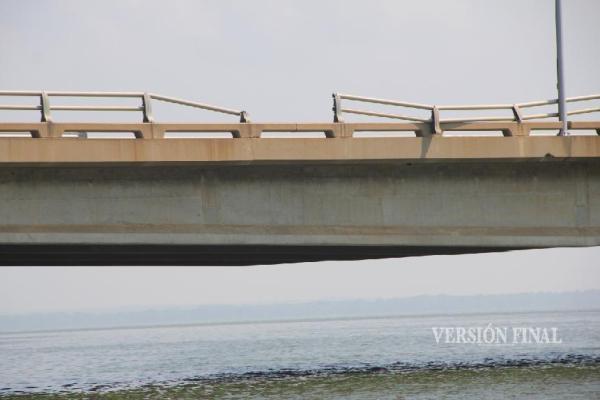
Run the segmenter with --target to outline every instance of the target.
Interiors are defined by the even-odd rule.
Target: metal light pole
[[[559,119],[562,124],[559,135],[564,136],[568,136],[567,123],[567,119],[565,87],[564,76],[563,53],[562,17],[562,0],[555,0],[555,11],[556,33],[557,61],[557,77],[558,99],[558,103]]]

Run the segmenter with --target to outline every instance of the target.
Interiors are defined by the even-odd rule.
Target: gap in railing
[[[358,138],[381,138],[396,137],[403,138],[412,137],[416,137],[416,133],[413,131],[356,131],[353,133],[353,137]]]
[[[235,123],[239,122],[239,117],[232,115],[176,104],[156,100],[152,100],[152,111],[155,121],[167,123],[169,122],[186,123]],[[223,104],[224,107],[231,106],[233,109],[237,105]],[[249,118],[253,118],[251,114]]]
[[[41,119],[41,110],[0,110],[0,122],[39,122]],[[0,105],[3,105],[36,107],[40,106],[40,97],[18,96],[0,96]]]
[[[270,131],[268,132],[262,132],[261,138],[326,138],[325,132],[299,132],[277,131]]]
[[[558,112],[557,105],[553,104],[549,105],[531,107],[521,108],[521,113],[523,117],[541,114],[549,114]],[[525,122],[554,122],[558,121],[558,117],[547,117],[549,118],[526,119]],[[569,104],[567,107],[573,106],[575,104]]]
[[[431,118],[431,111],[406,107],[371,103],[361,102],[346,100],[342,100],[342,109],[352,109],[364,111],[381,113],[395,115],[399,115],[427,119]],[[349,122],[372,122],[376,121],[387,122],[411,122],[411,121],[392,118],[374,117],[348,113],[343,113],[343,120]]]
[[[570,136],[597,136],[596,130],[590,129],[569,129],[568,131]],[[536,130],[530,130],[530,136],[558,136],[559,130],[553,129],[555,130]]]
[[[580,110],[583,109],[596,108],[600,107],[600,99],[592,99],[588,100],[574,102],[567,102],[567,110],[570,111]],[[599,120],[600,112],[597,111],[592,113],[570,116],[570,118],[579,117],[590,117],[594,120]]]
[[[164,139],[232,139],[233,137],[232,132],[219,132],[191,131],[167,131],[164,135]]]
[[[567,111],[571,112],[584,109],[596,109],[600,108],[600,99],[596,99],[594,100],[589,100],[580,102],[572,103],[567,103]],[[589,113],[570,115],[568,116],[569,121],[600,121],[600,111],[595,111]]]
[[[13,132],[0,132],[0,138],[32,138],[32,136],[31,132],[15,131]]]
[[[569,135],[572,136],[596,136],[598,135],[596,131],[596,130],[573,129],[569,129]]]
[[[135,132],[111,131],[96,131],[92,132],[78,131],[66,131],[63,133],[63,137],[68,138],[76,138],[99,139],[135,139]]]
[[[529,136],[557,136],[560,130],[556,129],[537,129],[533,130],[533,128],[530,132]]]
[[[67,132],[63,133],[62,137],[65,138],[87,138],[87,132],[83,132]]]
[[[143,115],[142,111],[94,111],[68,110],[58,110],[52,109],[51,114],[53,122],[85,122],[138,123],[143,121]],[[141,98],[129,98],[113,97],[109,98],[101,97],[83,97],[49,96],[50,104],[51,107],[71,106],[96,107],[105,107],[109,106],[126,107],[141,107],[142,103]]]
[[[125,112],[121,111],[67,111],[53,110],[51,113],[53,122],[73,122],[75,123],[80,122],[84,123],[88,122],[93,123],[142,123],[143,119],[143,115],[141,111],[137,112],[129,111]]]
[[[40,105],[40,96],[6,96],[2,95],[0,98],[0,104],[4,104],[25,105]]]
[[[0,123],[7,122],[23,122],[27,123],[34,122],[41,122],[41,111],[31,110],[33,111],[25,110],[27,111],[19,110],[0,110]],[[3,102],[0,96],[0,101],[3,104],[10,104],[7,102]]]
[[[514,117],[514,113],[509,109],[503,109],[497,110],[491,109],[493,110],[440,110],[440,118],[443,122],[445,119],[464,118],[481,118],[494,117],[492,118],[501,117],[506,118],[509,123]]]
[[[67,96],[54,96],[50,95],[49,98],[51,106],[77,105],[80,106],[140,106],[142,103],[141,98],[135,97],[89,97]]]
[[[451,130],[447,130],[443,132],[443,136],[450,137],[498,137],[503,136],[503,132],[499,130],[495,131],[467,131]]]

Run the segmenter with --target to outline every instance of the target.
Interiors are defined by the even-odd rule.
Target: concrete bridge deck
[[[530,136],[536,130],[560,129],[560,122],[540,122],[520,123],[506,122],[452,123],[442,124],[443,131],[500,131],[504,136],[478,136],[449,137],[432,133],[428,123],[268,123],[192,124],[137,123],[127,124],[92,123],[43,123],[0,123],[0,132],[25,132],[31,134],[31,138],[0,137],[0,164],[121,163],[161,164],[166,163],[250,163],[273,162],[350,162],[396,160],[445,160],[492,159],[515,160],[549,158],[594,158],[600,155],[598,136]],[[80,132],[131,132],[138,140],[113,139],[91,140],[63,137],[65,133]],[[221,139],[165,139],[165,132],[231,133],[233,140]],[[265,132],[322,132],[324,138],[261,138]],[[352,137],[356,132],[415,132],[415,137]],[[600,134],[600,122],[569,122],[570,130],[594,130]]]
[[[534,129],[558,129],[553,122],[539,123],[480,123],[442,124],[443,130],[498,130],[506,136],[490,137],[448,137],[428,131],[428,124],[411,123],[235,124],[77,124],[67,123],[0,124],[0,131],[32,131],[32,138],[0,137],[0,265],[178,265],[241,265],[338,259],[355,259],[478,252],[541,247],[600,245],[600,136],[527,136]],[[82,139],[61,137],[64,132],[133,131],[138,139]],[[162,134],[169,132],[232,132],[233,139],[165,139]],[[349,133],[360,131],[416,131],[416,137],[358,138]],[[324,132],[327,138],[260,138],[261,132]],[[571,122],[571,129],[600,129],[600,123]]]

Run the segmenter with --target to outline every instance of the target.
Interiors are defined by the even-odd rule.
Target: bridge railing
[[[436,133],[441,133],[440,123],[494,122],[522,122],[530,120],[558,117],[558,112],[532,114],[524,115],[523,109],[559,104],[557,99],[511,104],[454,105],[434,105],[382,99],[345,94],[333,93],[333,102],[334,122],[344,122],[344,114],[352,114],[426,123],[432,124],[432,130]],[[394,106],[416,110],[425,110],[430,112],[430,118],[426,118],[408,115],[384,113],[361,109],[342,107],[343,100],[364,103],[372,103],[382,105]],[[449,111],[490,110],[510,110],[513,114],[509,116],[477,116],[453,118],[440,118],[440,111]],[[600,99],[600,94],[567,98],[567,102],[572,103]],[[569,111],[567,115],[574,115],[600,112],[600,106]]]
[[[221,133],[230,133],[232,138],[260,138],[265,133],[297,133],[318,132],[328,138],[354,137],[355,133],[372,132],[414,132],[415,136],[441,135],[446,131],[499,131],[505,136],[527,136],[534,130],[549,130],[560,129],[560,123],[553,121],[544,122],[540,120],[559,116],[557,112],[525,114],[523,110],[556,105],[557,99],[511,104],[453,105],[431,105],[334,93],[334,123],[250,123],[246,112],[145,92],[83,92],[51,91],[0,91],[0,98],[24,96],[39,98],[39,104],[0,104],[0,110],[16,110],[37,111],[41,113],[41,123],[6,122],[0,124],[0,132],[4,138],[16,134],[21,135],[29,133],[32,138],[72,136],[74,132],[80,137],[87,137],[87,132],[130,132],[137,138],[164,138],[166,133],[172,138],[172,132]],[[240,123],[156,123],[152,110],[153,100],[238,116]],[[142,114],[142,123],[92,123],[52,121],[52,111],[114,111],[137,112]],[[141,100],[137,105],[90,105],[74,104],[70,105],[52,104],[50,100],[55,97],[72,98],[98,97],[111,99],[128,98]],[[405,114],[383,112],[343,107],[347,102],[370,103],[396,107],[412,111]],[[440,118],[441,113],[448,111],[471,111],[485,110],[502,111],[513,114],[502,116],[470,116],[455,118]],[[371,122],[363,123],[349,122],[343,123],[345,114],[354,114],[400,120],[405,122]],[[600,117],[593,121],[568,121],[569,130],[594,130],[600,136]],[[600,99],[600,94],[567,98],[569,104]],[[600,112],[600,106],[571,110],[568,115],[586,114]]]
[[[239,116],[240,122],[249,122],[247,111],[241,111],[195,102],[151,93],[141,92],[89,92],[67,91],[0,91],[0,97],[35,97],[39,98],[39,105],[0,104],[0,110],[41,111],[41,122],[52,122],[52,111],[104,111],[141,112],[143,117],[143,122],[154,122],[154,117],[152,111],[152,100],[154,100],[186,106],[221,113]],[[52,105],[50,101],[51,97],[90,98],[136,98],[141,100],[141,104],[137,106],[112,105],[108,106],[102,105]]]

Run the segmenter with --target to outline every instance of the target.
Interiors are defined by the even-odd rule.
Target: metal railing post
[[[51,114],[50,111],[51,111],[50,107],[49,98],[48,94],[44,91],[42,91],[40,96],[41,116],[41,122],[52,122]]]
[[[341,102],[341,98],[338,93],[334,93],[332,94],[333,100],[333,106],[332,110],[334,113],[334,122],[339,123],[343,122],[342,114],[341,109],[342,109]]]
[[[148,123],[152,123],[154,122],[154,118],[153,116],[151,102],[152,98],[149,94],[145,92],[142,97],[143,115],[143,122]]]
[[[433,106],[432,111],[432,115],[431,119],[432,125],[432,131],[436,134],[442,134],[441,126],[440,125],[440,121],[439,110],[437,106]]]
[[[520,109],[518,105],[516,104],[515,103],[512,107],[512,109],[514,116],[515,120],[519,123],[522,123],[523,121],[523,117]]]

